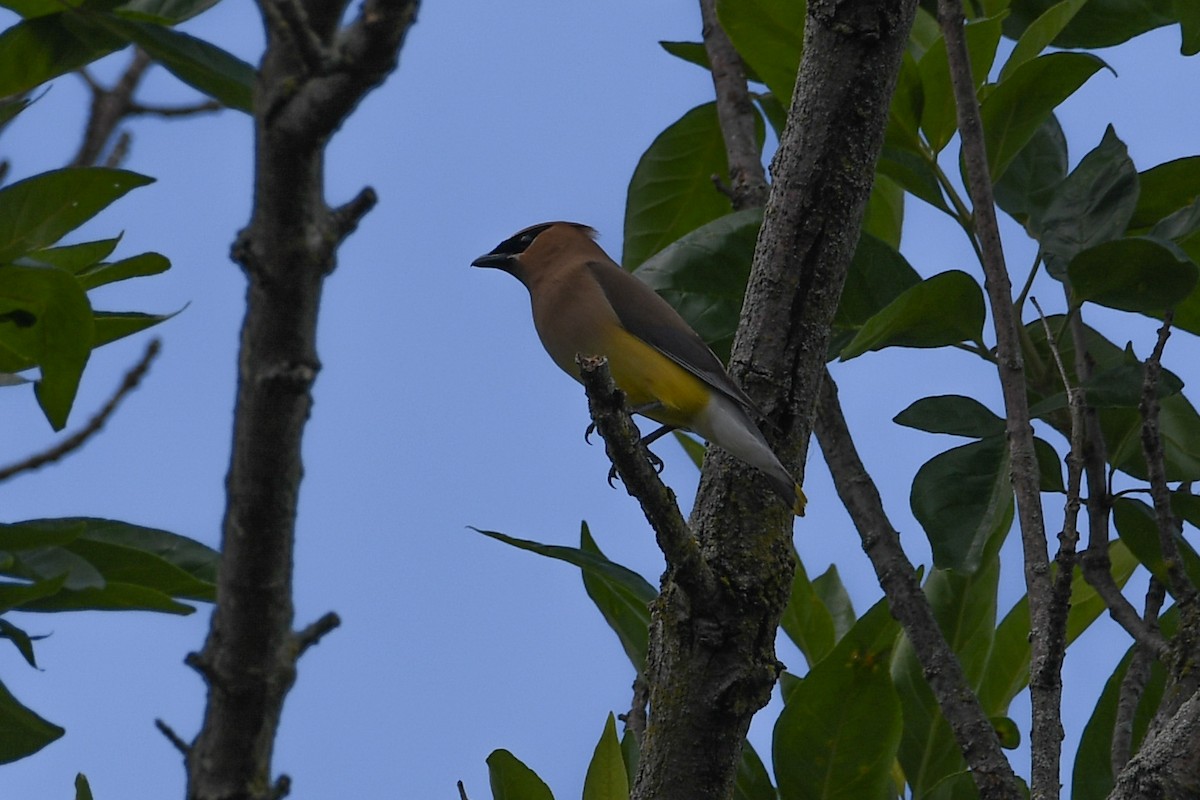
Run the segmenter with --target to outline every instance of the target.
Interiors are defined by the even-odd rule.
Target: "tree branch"
[[[370,207],[374,194],[366,190],[343,209],[331,209],[324,198],[324,148],[331,134],[369,90],[382,81],[394,63],[416,8],[416,0],[368,0],[348,35],[368,41],[358,50],[339,53],[337,69],[352,71],[354,79],[335,81],[307,70],[305,48],[314,40],[325,43],[336,40],[344,4],[294,0],[260,0],[269,36],[254,97],[256,153],[253,216],[234,244],[233,253],[248,278],[247,307],[241,335],[237,398],[216,604],[203,652],[189,659],[209,684],[204,722],[188,758],[188,800],[272,800],[291,790],[287,776],[271,781],[273,745],[286,695],[295,681],[297,658],[337,624],[330,614],[299,633],[293,632],[292,573],[296,515],[302,474],[301,441],[312,407],[312,387],[321,365],[316,351],[316,330],[323,282],[336,263],[336,247]],[[341,93],[334,101],[318,103],[332,87]]]
[[[1148,734],[1138,752],[1117,777],[1115,786],[1107,800],[1161,800],[1165,798],[1193,798],[1200,792],[1200,749],[1194,745],[1200,738],[1200,695],[1191,695],[1164,726]]]
[[[903,551],[898,534],[888,520],[878,490],[859,457],[838,400],[837,387],[831,375],[826,373],[822,384],[815,433],[841,499],[853,521],[888,601],[892,615],[902,624],[942,713],[952,730],[978,788],[981,800],[1016,800],[1022,796],[1017,780],[992,726],[970,686],[958,660],[945,639],[917,579],[916,570]]]
[[[1150,676],[1150,671],[1155,655],[1151,648],[1136,642],[1134,652],[1121,684],[1110,749],[1112,775],[1117,776],[1128,762],[1132,754],[1134,720],[1143,691]],[[1158,615],[1165,597],[1165,586],[1151,575],[1146,597],[1143,619],[1149,627],[1157,629]]]
[[[126,374],[122,382],[110,398],[83,428],[47,450],[28,457],[19,462],[0,469],[0,482],[8,480],[22,473],[32,471],[59,460],[83,446],[89,439],[100,431],[125,397],[139,385],[161,348],[161,341],[153,338],[147,346],[142,358]]]
[[[744,65],[739,55],[720,24],[717,16],[715,0],[699,0],[701,12],[703,41],[708,58],[716,97],[716,106],[728,161],[730,181],[728,192],[735,210],[762,207],[766,202],[769,190],[756,133],[756,114],[748,91]]]
[[[1051,612],[1053,604],[1045,528],[1040,500],[1039,473],[1034,447],[1025,376],[1010,279],[1006,268],[995,211],[981,119],[963,31],[964,21],[960,0],[938,0],[938,18],[946,46],[962,144],[962,155],[974,212],[975,224],[996,336],[997,362],[1006,413],[1006,428],[1011,456],[1011,475],[1016,497],[1024,555],[1025,575],[1031,620],[1031,654],[1030,687],[1033,710],[1031,746],[1033,756],[1031,789],[1034,800],[1059,797],[1062,730],[1061,719],[1061,659],[1056,656],[1054,623]]]
[[[80,71],[80,75],[92,91],[91,109],[80,148],[70,166],[84,166],[96,163],[122,120],[128,115],[133,104],[133,96],[152,60],[142,49],[134,47],[131,62],[112,89],[106,90],[101,86],[85,71]]]

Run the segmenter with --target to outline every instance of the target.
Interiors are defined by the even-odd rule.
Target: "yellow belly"
[[[609,336],[604,348],[615,383],[626,393],[629,406],[634,409],[644,408],[644,415],[662,423],[690,429],[693,420],[707,405],[711,391],[703,381],[636,337],[621,328]]]

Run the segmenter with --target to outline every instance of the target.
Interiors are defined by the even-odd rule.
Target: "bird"
[[[645,444],[675,427],[691,431],[766,474],[771,486],[797,516],[804,516],[807,500],[802,489],[771,448],[753,418],[763,416],[755,404],[728,374],[719,358],[666,300],[610,258],[595,240],[598,233],[587,225],[557,220],[524,228],[472,262],[473,267],[501,269],[518,279],[529,291],[535,328],[548,354],[563,371],[580,381],[577,355],[606,357],[614,383],[624,392],[631,410],[665,426],[642,439]]]

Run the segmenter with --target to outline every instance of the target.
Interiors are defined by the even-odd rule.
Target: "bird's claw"
[[[588,424],[587,428],[585,430],[585,443],[591,444],[590,440],[590,436],[595,432],[596,428],[596,424],[593,422]]]
[[[647,459],[657,474],[661,474],[665,466],[663,460],[651,451],[644,448],[644,452]],[[607,476],[607,482],[611,488],[616,488],[614,481],[618,479],[619,475],[615,466],[611,466]]]

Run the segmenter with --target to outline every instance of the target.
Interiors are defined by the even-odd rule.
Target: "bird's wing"
[[[619,321],[626,330],[705,382],[761,418],[763,414],[754,402],[728,375],[720,360],[672,307],[647,285],[615,264],[590,261],[587,266],[616,313]]]

